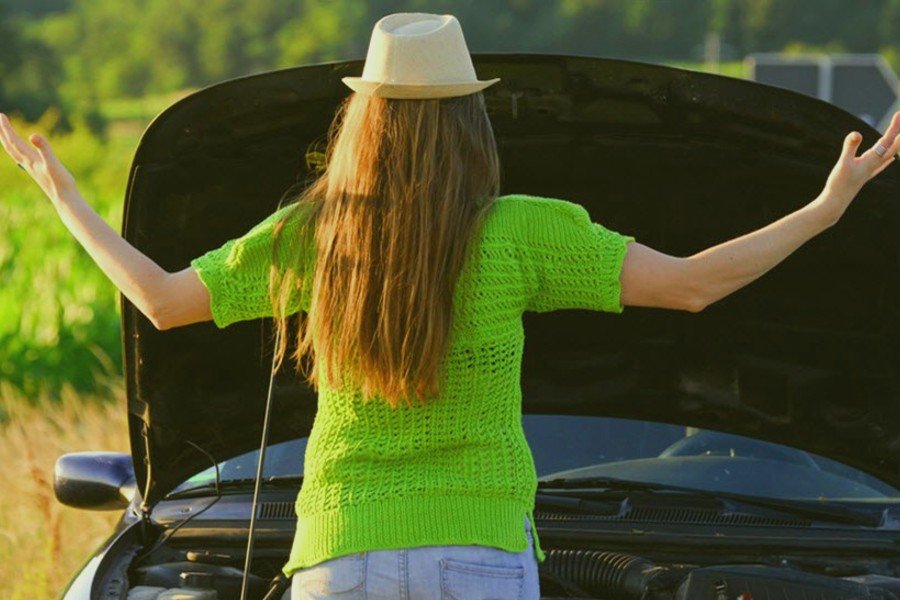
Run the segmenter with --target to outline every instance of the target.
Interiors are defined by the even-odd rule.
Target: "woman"
[[[280,333],[279,365],[291,334],[297,339],[296,368],[304,355],[311,360],[310,382],[318,388],[318,410],[305,455],[305,482],[297,500],[298,529],[284,573],[293,576],[293,598],[539,598],[537,563],[544,559],[531,519],[537,474],[521,428],[519,373],[522,345],[521,313],[579,307],[620,313],[626,305],[697,311],[755,280],[812,237],[837,222],[863,185],[889,165],[900,148],[900,112],[877,145],[857,156],[862,135],[851,132],[820,194],[804,207],[763,228],[685,258],[666,255],[591,221],[584,208],[568,201],[522,195],[498,196],[499,162],[481,91],[498,80],[478,81],[457,20],[449,15],[406,13],[386,16],[375,25],[362,77],[344,79],[353,90],[334,122],[324,173],[294,202],[282,207],[240,237],[193,259],[185,270],[169,274],[119,236],[90,208],[44,138],[33,135],[27,145],[0,114],[0,138],[5,149],[47,193],[67,227],[125,296],[161,330],[213,319],[218,328],[245,319],[275,315]],[[286,331],[287,315],[306,312],[296,332]]]

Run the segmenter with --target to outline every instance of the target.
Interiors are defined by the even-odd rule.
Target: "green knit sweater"
[[[334,557],[368,550],[406,548],[427,545],[488,545],[519,553],[527,547],[523,519],[532,521],[537,479],[535,465],[522,428],[520,375],[524,336],[522,313],[574,308],[621,312],[619,275],[627,243],[634,240],[591,221],[583,206],[563,200],[518,194],[499,197],[486,218],[476,261],[471,252],[455,288],[455,306],[464,295],[466,310],[455,311],[447,360],[447,385],[440,396],[423,406],[392,409],[384,402],[362,403],[360,393],[319,386],[317,411],[305,454],[304,482],[296,501],[297,527],[290,558],[283,568],[285,575]],[[273,315],[267,293],[272,227],[289,205],[276,211],[244,234],[190,261],[210,292],[213,321],[220,328],[238,321]],[[535,557],[543,562],[544,556],[535,530]],[[308,308],[307,293],[294,304],[297,311]]]

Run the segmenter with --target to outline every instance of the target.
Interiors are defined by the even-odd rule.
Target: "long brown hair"
[[[294,206],[276,227],[273,267],[285,221],[295,216],[301,217],[288,269],[271,268],[270,290],[280,341],[276,351],[276,370],[281,364],[287,350],[289,305],[308,293],[308,312],[299,322],[296,349],[292,356],[309,383],[317,389],[320,378],[337,388],[349,383],[362,390],[364,401],[378,395],[392,407],[420,402],[438,393],[444,381],[443,359],[450,342],[455,287],[484,219],[499,192],[500,169],[497,148],[482,93],[439,99],[390,99],[353,93],[341,105],[329,130],[324,170],[297,198]],[[313,367],[307,372],[302,365],[306,355]]]

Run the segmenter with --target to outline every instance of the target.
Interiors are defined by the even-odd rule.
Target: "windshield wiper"
[[[723,492],[671,485],[636,481],[607,477],[585,477],[581,478],[558,478],[547,480],[539,480],[538,490],[557,489],[582,490],[601,487],[605,492],[639,491],[653,493],[677,493],[709,499],[726,500],[788,513],[802,517],[833,522],[871,527],[879,527],[882,522],[882,511],[876,512],[857,509],[837,504],[823,504],[810,501],[769,498],[727,492]]]
[[[602,515],[609,516],[620,514],[622,507],[622,501],[616,500],[592,501],[575,496],[538,493],[534,496],[536,507],[549,510],[571,512],[582,514]]]
[[[197,496],[206,496],[216,493],[216,484],[214,481],[169,493],[165,499],[173,499]],[[262,488],[289,488],[299,486],[302,482],[302,476],[271,476],[262,478],[261,483]],[[252,477],[221,480],[218,485],[220,491],[242,490],[252,486],[256,478]]]

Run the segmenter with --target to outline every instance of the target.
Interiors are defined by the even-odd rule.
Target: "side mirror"
[[[63,504],[77,508],[96,510],[108,510],[123,509],[132,501],[136,488],[136,483],[131,455],[114,452],[77,452],[63,455],[57,459],[54,471],[54,490],[57,500]]]

